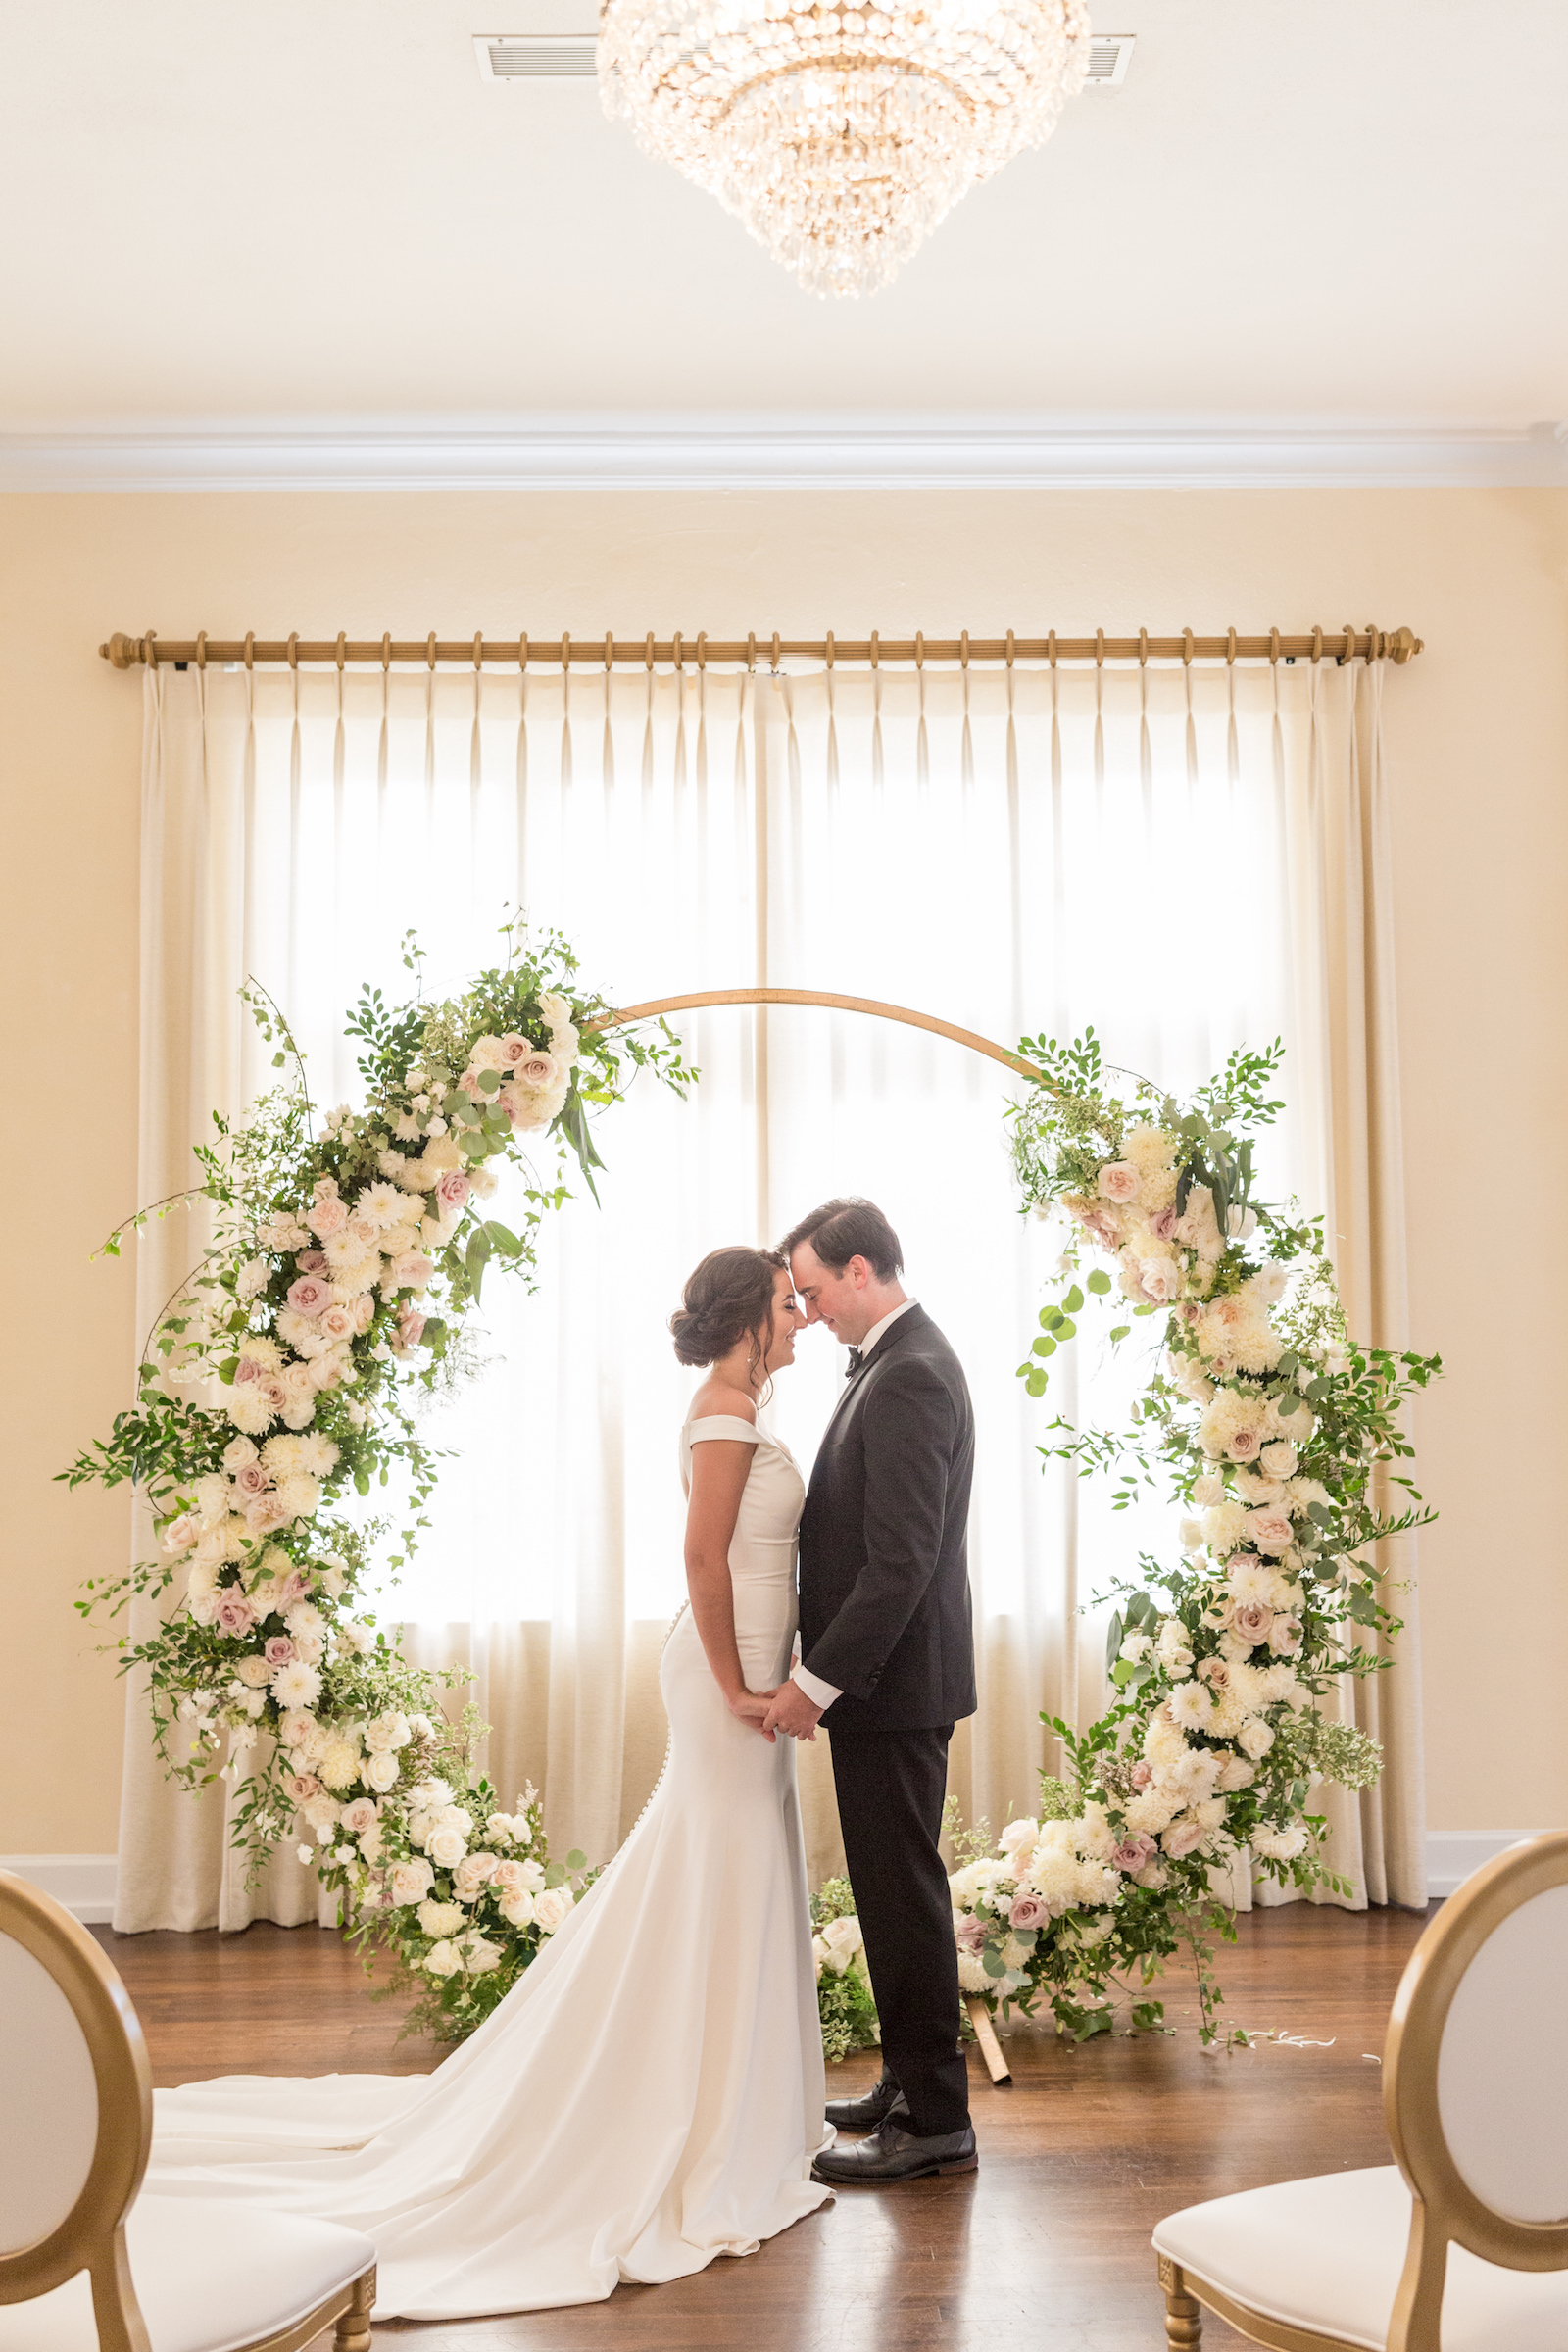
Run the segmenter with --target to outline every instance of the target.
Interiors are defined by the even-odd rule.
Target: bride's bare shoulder
[[[755,1424],[757,1418],[756,1399],[749,1393],[726,1383],[714,1380],[703,1383],[694,1396],[690,1416],[692,1420],[718,1417],[739,1418]]]

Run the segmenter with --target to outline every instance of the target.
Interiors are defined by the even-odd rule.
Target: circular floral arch
[[[1016,1052],[930,1014],[859,997],[770,987],[690,993],[617,1008],[585,988],[564,939],[512,929],[506,958],[451,1000],[391,1004],[368,986],[345,1025],[360,1045],[365,1105],[318,1111],[285,1014],[255,985],[241,992],[284,1078],[196,1149],[211,1244],[150,1334],[133,1404],[62,1476],[139,1488],[158,1531],[154,1556],[87,1589],[89,1610],[156,1604],[116,1646],[148,1689],[154,1740],[172,1778],[233,1784],[233,1837],[258,1871],[286,1838],[338,1895],[346,1934],[391,1952],[396,1981],[419,1993],[416,2021],[451,2036],[481,2022],[587,1887],[587,1858],[549,1859],[536,1790],[506,1811],[476,1760],[484,1726],[441,1710],[437,1690],[466,1678],[415,1668],[362,1604],[372,1568],[398,1570],[415,1547],[437,1473],[416,1408],[457,1363],[452,1347],[492,1264],[529,1276],[543,1220],[602,1164],[591,1125],[642,1068],[680,1093],[697,1080],[665,1016],[705,1006],[801,1004],[870,1014],[944,1036],[1000,1063],[1025,1083],[1005,1111],[1023,1205],[1064,1224],[1063,1275],[1017,1372],[1033,1396],[1047,1395],[1053,1355],[1094,1315],[1112,1348],[1161,1314],[1163,1340],[1127,1428],[1082,1430],[1055,1416],[1040,1451],[1080,1471],[1165,1490],[1184,1509],[1175,1558],[1141,1557],[1110,1585],[1110,1708],[1085,1732],[1053,1717],[1065,1769],[1043,1777],[1037,1813],[990,1838],[958,1833],[953,1894],[963,1989],[999,2005],[1047,2003],[1076,2040],[1107,2030],[1130,1982],[1134,2025],[1158,2023],[1147,1984],[1181,1944],[1197,1956],[1205,2039],[1215,2031],[1205,1936],[1229,1926],[1210,1874],[1240,1851],[1280,1881],[1344,1888],[1322,1858],[1327,1823],[1307,1808],[1318,1779],[1368,1786],[1380,1756],[1333,1700],[1342,1679],[1385,1670],[1398,1624],[1375,1547],[1430,1516],[1404,1475],[1403,1401],[1440,1364],[1360,1345],[1346,1331],[1319,1220],[1253,1200],[1252,1139],[1284,1107],[1271,1094],[1282,1051],[1241,1052],[1187,1101],[1103,1063],[1098,1039],[1022,1038]],[[400,1465],[410,1476],[407,1513],[379,1526],[346,1510]],[[521,1165],[524,1210],[516,1231],[486,1212],[503,1162]],[[847,1932],[818,1940],[825,1984],[854,1959]],[[163,1201],[117,1228],[106,1250],[172,1205]]]

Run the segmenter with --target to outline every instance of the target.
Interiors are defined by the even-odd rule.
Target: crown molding
[[[1524,428],[1320,420],[1064,417],[1006,412],[541,412],[517,416],[155,420],[0,434],[0,492],[326,491],[1033,488],[1113,489],[1568,487],[1568,427],[1546,424]]]

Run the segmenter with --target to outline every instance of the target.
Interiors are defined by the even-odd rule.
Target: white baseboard
[[[51,1895],[83,1924],[107,1924],[113,1917],[118,1866],[118,1856],[112,1854],[0,1854],[0,1868],[14,1873]],[[1487,1832],[1431,1831],[1427,1839],[1429,1892],[1433,1899],[1452,1894],[1470,1875],[1509,1847],[1541,1832],[1530,1829]]]
[[[1433,1899],[1451,1895],[1473,1873],[1512,1846],[1543,1833],[1540,1829],[1485,1832],[1429,1831],[1427,1840],[1429,1896]]]
[[[118,1856],[113,1854],[0,1854],[0,1869],[11,1872],[52,1897],[83,1924],[108,1924],[113,1917],[118,1872]]]

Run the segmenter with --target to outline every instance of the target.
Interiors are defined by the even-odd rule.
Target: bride
[[[375,2241],[380,2278],[376,2318],[448,2319],[600,2300],[621,2281],[663,2282],[701,2270],[718,2254],[747,2255],[831,2195],[808,2178],[823,2133],[824,2085],[793,1744],[761,1731],[770,1696],[788,1673],[796,1629],[795,1540],[805,1490],[793,1458],[758,1422],[769,1375],[790,1363],[803,1315],[777,1254],[734,1247],[710,1253],[692,1275],[670,1326],[681,1362],[710,1367],[679,1437],[690,1601],[666,1640],[660,1676],[671,1736],[664,1773],[646,1811],[611,1865],[486,2023],[430,2077],[225,2078],[158,2093],[147,2195],[230,2193],[354,2226]]]

